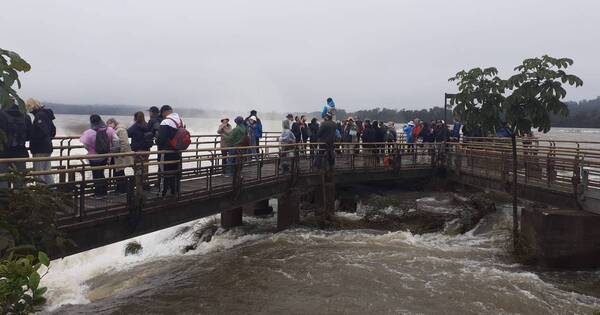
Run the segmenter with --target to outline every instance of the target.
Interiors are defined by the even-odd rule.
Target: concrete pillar
[[[277,228],[281,230],[285,229],[299,222],[300,216],[301,191],[295,189],[291,189],[283,195],[278,198]]]
[[[234,209],[228,210],[221,212],[221,226],[224,228],[230,228],[243,225],[242,224],[243,208],[239,207]]]
[[[244,214],[250,216],[256,216],[269,215],[273,213],[273,209],[269,204],[269,199],[265,199],[265,200],[260,201],[244,207]]]

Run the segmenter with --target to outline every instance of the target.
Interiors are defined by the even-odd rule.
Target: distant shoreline
[[[359,110],[350,112],[343,109],[338,109],[337,116],[342,119],[348,117],[385,121],[393,121],[399,123],[403,123],[417,117],[425,121],[444,118],[444,109],[439,106],[427,109],[413,110],[402,109],[398,110],[382,108],[374,108],[367,110]],[[583,101],[578,103],[568,102],[570,113],[569,117],[552,117],[552,127],[571,128],[600,128],[600,98],[590,101]],[[44,102],[45,106],[53,110],[54,114],[81,115],[89,115],[93,113],[105,116],[132,116],[135,112],[140,111],[147,113],[149,106],[91,104],[93,105],[79,105]],[[227,117],[232,120],[239,115],[245,117],[249,115],[250,108],[246,111],[223,111],[199,109],[181,107],[174,110],[184,117],[207,118],[217,118]],[[268,120],[282,120],[289,112],[259,112],[257,117]],[[320,117],[320,111],[304,112],[290,112],[294,115],[305,115],[308,121],[314,117]],[[453,114],[449,110],[446,115],[450,121]]]

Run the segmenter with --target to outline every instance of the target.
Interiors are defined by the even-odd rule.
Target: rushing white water
[[[577,293],[557,281],[547,280],[544,270],[530,270],[513,262],[506,250],[510,232],[510,208],[503,208],[496,213],[484,218],[474,229],[462,235],[452,236],[436,233],[416,235],[407,231],[385,232],[366,230],[342,231],[327,231],[304,228],[273,233],[274,219],[245,218],[245,227],[218,234],[208,243],[202,243],[194,250],[182,255],[182,248],[191,242],[194,228],[178,234],[179,226],[137,238],[143,246],[142,255],[123,257],[124,242],[53,262],[52,269],[45,282],[49,287],[50,309],[62,313],[260,313],[362,313],[369,311],[376,313],[527,313],[544,314],[589,313],[600,307],[600,300],[583,292]],[[421,202],[432,208],[440,207],[447,201],[423,197]],[[572,273],[553,274],[553,279],[571,279]],[[339,214],[347,219],[361,219],[355,214]],[[197,228],[211,219],[203,219],[193,223]],[[587,277],[598,277],[598,273],[586,272]],[[80,304],[67,306],[55,310],[58,306],[69,303]],[[226,296],[237,296],[232,301]]]

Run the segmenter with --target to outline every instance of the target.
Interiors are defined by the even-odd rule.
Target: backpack
[[[34,116],[34,122],[33,127],[37,132],[42,134],[46,137],[48,137],[52,138],[56,136],[56,128],[51,118],[52,112],[48,113],[49,110],[43,109],[35,113]],[[47,131],[42,129],[37,122],[42,122],[45,121],[49,128]],[[49,134],[45,133],[49,131]]]
[[[6,114],[7,120],[7,143],[9,148],[24,147],[26,143],[27,139],[27,126],[26,119],[28,118],[23,115],[17,117]]]
[[[186,150],[191,143],[191,136],[189,132],[185,128],[181,119],[181,124],[177,124],[176,120],[166,117],[170,120],[177,126],[177,130],[175,136],[169,140],[170,147],[174,150]]]
[[[146,148],[151,148],[154,144],[154,132],[152,131],[147,131],[143,133],[144,144]]]
[[[99,154],[105,154],[110,153],[111,145],[111,141],[107,133],[107,128],[102,128],[104,129],[100,129],[96,130],[95,147],[96,153]]]

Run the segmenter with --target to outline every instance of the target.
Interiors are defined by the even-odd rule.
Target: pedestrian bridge
[[[54,168],[48,172],[30,172],[29,176],[52,174],[56,180],[55,189],[65,194],[68,206],[58,215],[58,225],[78,246],[65,254],[71,254],[112,243],[200,218],[221,213],[222,225],[229,227],[241,224],[243,208],[264,208],[269,199],[278,198],[277,228],[284,229],[298,222],[300,201],[309,191],[325,216],[333,212],[335,203],[335,187],[379,181],[426,181],[439,177],[453,184],[506,191],[510,191],[512,179],[512,158],[510,142],[496,138],[471,139],[460,143],[407,144],[403,143],[339,144],[333,169],[316,168],[315,161],[322,153],[316,144],[279,145],[276,134],[268,133],[259,146],[242,148],[244,153],[237,156],[234,175],[228,178],[223,175],[224,157],[218,145],[218,137],[213,135],[195,136],[191,147],[183,153],[180,161],[162,163],[178,163],[179,171],[166,175],[179,177],[179,194],[163,197],[158,194],[157,184],[160,178],[157,155],[164,152],[151,150],[149,162],[139,157],[147,153],[134,152],[99,155],[95,158],[133,156],[135,162],[128,166],[125,176],[95,180],[91,178],[91,170],[106,169],[106,174],[111,174],[115,166],[92,167],[86,163],[88,158],[74,136],[55,139],[55,157],[0,160],[0,164],[15,161],[26,161],[29,167],[34,160],[51,160]],[[521,197],[559,205],[597,210],[600,190],[600,143],[587,143],[534,140],[525,140],[518,143],[518,192]],[[119,179],[127,183],[127,194],[110,194],[104,199],[93,199],[93,184],[103,180],[111,189]],[[289,171],[282,172],[283,163],[289,165]],[[150,189],[144,189],[146,183],[151,183]]]

